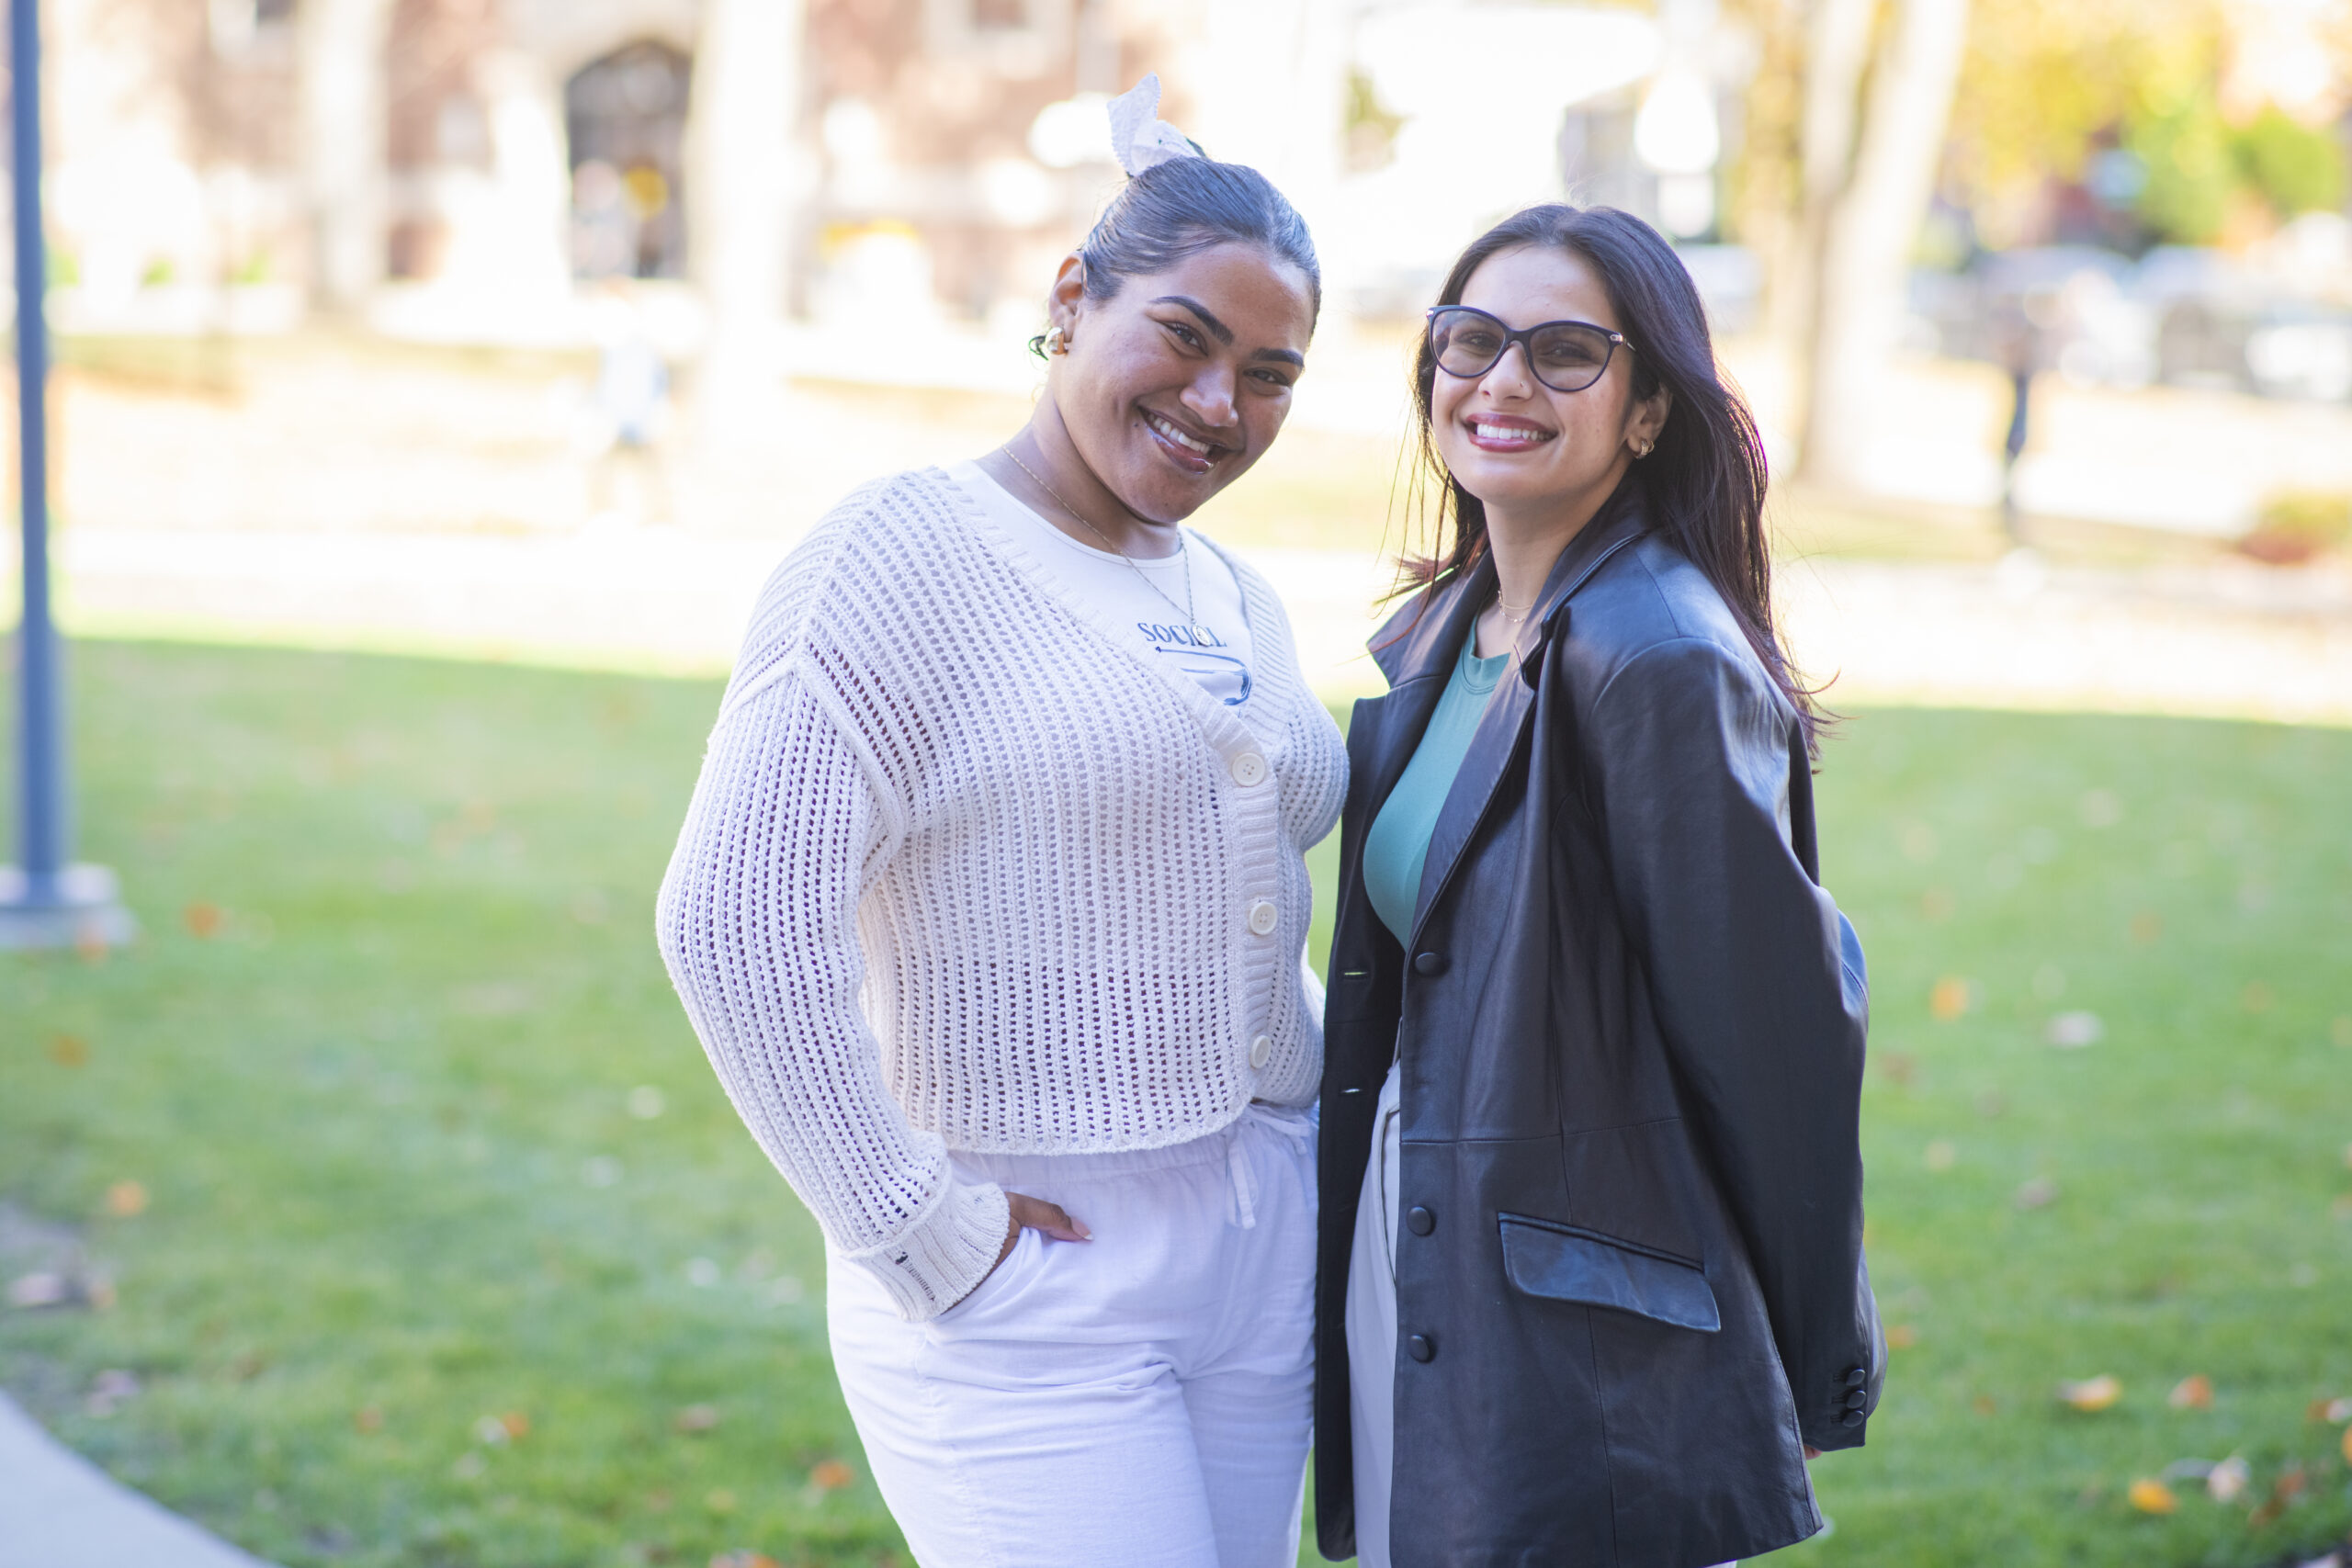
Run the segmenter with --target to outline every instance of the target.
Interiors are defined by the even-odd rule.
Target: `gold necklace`
[[[1043,478],[1023,461],[1008,442],[1000,448],[1022,471],[1043,490],[1063,511],[1101,541],[1105,549],[1120,558],[1145,585],[1172,608],[1182,613],[1189,633],[1198,644],[1209,641],[1214,635],[1198,623],[1193,610],[1194,600],[1188,544],[1179,529],[1179,553],[1183,568],[1186,600],[1182,606],[1163,591],[1136,561],[1108,538],[1098,527],[1069,503]]]

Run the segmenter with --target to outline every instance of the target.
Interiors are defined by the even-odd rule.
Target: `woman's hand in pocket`
[[[1023,1229],[1034,1229],[1048,1239],[1063,1241],[1091,1241],[1091,1232],[1058,1205],[1023,1194],[1008,1192],[1009,1227],[997,1258],[989,1271],[956,1305],[987,1282],[1012,1253]]]
[[[1012,1252],[1023,1228],[1035,1229],[1048,1239],[1065,1241],[1091,1241],[1091,1233],[1081,1223],[1071,1218],[1059,1205],[1023,1194],[1007,1192],[1010,1217],[1008,1232],[998,1258],[999,1266]]]

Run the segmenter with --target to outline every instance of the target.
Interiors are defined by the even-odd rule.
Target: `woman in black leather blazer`
[[[1816,880],[1811,774],[1814,712],[1773,637],[1762,506],[1767,468],[1752,416],[1717,374],[1702,305],[1684,268],[1655,230],[1621,211],[1554,206],[1521,212],[1471,245],[1448,278],[1416,366],[1425,453],[1444,482],[1439,553],[1373,646],[1392,691],[1356,706],[1329,997],[1320,1164],[1317,1507],[1324,1554],[1408,1568],[1495,1564],[1697,1568],[1784,1547],[1821,1529],[1804,1462],[1812,1451],[1860,1445],[1886,1359],[1864,1265],[1858,1109],[1867,1021],[1863,960],[1852,931]]]

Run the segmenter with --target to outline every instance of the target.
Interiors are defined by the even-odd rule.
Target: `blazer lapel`
[[[1564,635],[1567,600],[1600,566],[1639,535],[1643,525],[1638,508],[1623,489],[1570,543],[1555,562],[1532,615],[1542,629],[1512,671],[1503,677],[1483,714],[1440,814],[1429,847],[1412,922],[1414,939],[1480,824],[1494,793],[1518,751],[1526,716],[1532,706],[1533,684],[1521,674],[1540,668],[1547,642],[1555,635]],[[1487,602],[1484,591],[1462,595],[1453,617],[1464,622],[1464,634]],[[1490,559],[1483,558],[1466,586],[1491,589],[1493,579]],[[1421,725],[1411,731],[1416,744],[1428,720],[1424,712]],[[1458,637],[1447,644],[1449,654],[1459,654]],[[1444,682],[1434,682],[1430,706]]]
[[[1359,702],[1351,727],[1374,718],[1378,726],[1362,759],[1365,826],[1374,821],[1413,755],[1449,678],[1463,638],[1492,588],[1492,564],[1483,558],[1457,579],[1419,596],[1390,618],[1370,642],[1373,656],[1392,687],[1385,695]]]

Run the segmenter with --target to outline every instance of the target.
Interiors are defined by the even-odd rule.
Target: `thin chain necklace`
[[[1185,602],[1180,606],[1135,560],[1108,538],[1098,527],[1060,496],[1057,491],[1023,460],[1008,443],[1000,448],[1069,515],[1080,524],[1102,543],[1104,548],[1123,560],[1145,585],[1171,607],[1182,614],[1189,634],[1198,640],[1205,640],[1213,635],[1198,623],[1193,608],[1194,600],[1188,543],[1179,529],[1179,556],[1183,565]]]

